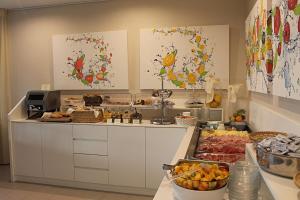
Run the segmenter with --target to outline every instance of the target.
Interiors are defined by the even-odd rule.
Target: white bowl
[[[184,188],[179,186],[173,182],[172,183],[173,190],[175,197],[179,200],[202,200],[200,199],[207,200],[223,200],[227,185],[221,188],[216,190],[202,191],[192,190]]]

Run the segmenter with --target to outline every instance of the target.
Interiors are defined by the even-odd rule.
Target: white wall
[[[28,10],[10,11],[8,19],[10,42],[9,40],[11,68],[12,92],[13,106],[29,89],[39,89],[42,83],[53,83],[52,70],[52,51],[51,36],[55,34],[88,32],[128,29],[129,81],[130,91],[139,89],[139,29],[163,26],[213,25],[224,24],[230,24],[230,83],[245,83],[244,27],[244,22],[246,10],[246,5],[244,1],[238,0],[216,0],[212,1],[202,0],[152,0],[148,1],[140,0],[110,0],[105,2],[74,5]],[[245,88],[241,93],[242,97],[246,98],[247,94]]]

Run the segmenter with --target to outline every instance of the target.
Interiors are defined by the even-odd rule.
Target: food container
[[[102,102],[102,99],[100,95],[88,94],[84,95],[83,97],[85,104],[85,106],[100,106]]]
[[[196,117],[188,116],[176,116],[175,118],[176,124],[186,126],[194,126],[196,123],[197,122],[197,118]]]
[[[247,123],[243,121],[241,122],[232,122],[231,121],[230,126],[233,127],[238,131],[245,131],[247,128]]]
[[[184,112],[183,111],[182,116],[191,116],[191,113],[189,112]]]
[[[224,196],[226,188],[227,183],[229,178],[229,165],[225,163],[205,161],[195,160],[180,160],[174,165],[163,165],[163,170],[164,168],[167,177],[171,182],[175,197],[178,199],[186,200],[207,199],[222,200]],[[205,170],[203,171],[213,169],[213,168],[219,170],[219,175],[222,173],[220,180],[218,177],[210,179],[209,181],[203,180],[205,178],[196,179],[198,171]],[[184,168],[186,164],[190,166],[194,165],[200,165],[201,169],[189,171],[196,168],[191,167],[186,171],[180,173],[176,173],[176,171],[178,166]],[[185,182],[187,183],[192,182],[192,187],[183,183]],[[209,171],[205,174],[212,173],[218,173],[216,172]],[[181,183],[179,179],[184,180]],[[168,170],[171,172],[169,173],[166,172]],[[226,172],[227,175],[222,174]],[[210,168],[207,167],[210,166]]]
[[[282,135],[286,136],[287,134],[282,132],[266,131],[262,131],[260,132],[256,132],[252,133],[249,135],[251,140],[255,143],[257,143],[267,138],[274,137],[278,135]]]
[[[298,172],[293,178],[293,180],[295,184],[299,189],[300,187],[300,172]]]
[[[226,190],[226,187],[223,187],[219,189],[215,190],[208,191],[204,191],[190,190],[179,186],[173,182],[172,181],[172,185],[175,197],[179,200],[198,200],[202,199],[213,200],[221,200],[225,197],[224,196]]]
[[[259,146],[256,147],[257,161],[258,163],[262,169],[270,173],[281,176],[289,178],[293,178],[295,174],[297,174],[300,170],[300,158],[291,156],[275,154],[270,152],[268,152],[263,148]]]
[[[73,111],[71,115],[72,121],[72,122],[79,123],[97,123],[102,121],[103,119],[103,115],[102,110],[96,111],[99,112],[97,116],[95,116],[95,112],[92,110],[79,110],[77,111]]]
[[[230,163],[234,163],[241,160],[245,160],[245,154],[243,153],[230,154],[218,153],[199,153],[194,155],[195,157],[196,158],[200,160],[214,161]]]

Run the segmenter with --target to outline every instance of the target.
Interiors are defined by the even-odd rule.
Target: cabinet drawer
[[[74,153],[89,154],[103,155],[107,155],[107,142],[105,141],[101,141],[83,140],[79,140],[75,139],[74,142]]]
[[[74,163],[75,167],[86,167],[91,168],[104,169],[108,169],[108,158],[107,156],[91,155],[78,154],[74,154]]]
[[[74,138],[83,139],[90,139],[103,140],[107,140],[107,128],[106,126],[90,125],[73,125],[73,136]]]
[[[75,168],[75,179],[76,181],[92,183],[107,184],[108,184],[108,171],[95,169],[76,168]]]

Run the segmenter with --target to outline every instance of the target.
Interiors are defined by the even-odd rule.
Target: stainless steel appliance
[[[276,154],[269,152],[268,152],[263,148],[257,145],[256,149],[257,161],[260,167],[264,170],[270,173],[284,177],[291,178],[300,171],[300,158],[291,156],[281,155]]]
[[[157,118],[152,119],[152,124],[159,125],[168,125],[174,123],[174,119],[170,119],[166,117],[166,110],[168,107],[172,107],[172,105],[168,105],[167,101],[165,100],[168,98],[172,95],[172,91],[170,90],[164,89],[164,77],[161,77],[161,89],[153,92],[152,96],[155,97],[159,97],[161,98],[160,103],[159,105],[153,106],[161,109],[161,116]]]
[[[26,97],[25,102],[27,109],[28,119],[33,119],[38,118],[42,116],[44,112],[50,112],[54,111],[59,110],[60,106],[60,91],[55,91],[57,90],[50,91],[35,90],[31,91],[28,91]]]

